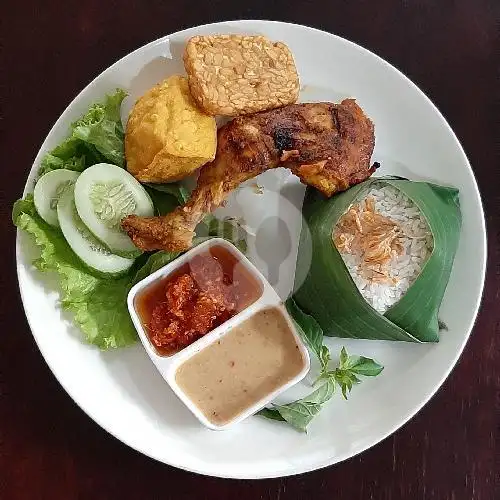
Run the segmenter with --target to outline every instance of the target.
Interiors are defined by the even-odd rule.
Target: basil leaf
[[[132,280],[132,286],[165,265],[172,261],[181,254],[178,252],[171,252],[159,251],[154,253],[149,256],[144,264],[138,270]]]
[[[155,208],[156,214],[161,216],[169,213],[173,211],[179,204],[178,198],[171,194],[154,189],[145,184],[145,188],[152,201]]]
[[[207,214],[202,222],[196,227],[196,235],[199,237],[221,237],[233,243],[242,253],[246,253],[247,249],[247,234],[246,232],[237,221],[228,218],[222,219],[217,218],[211,214]]]
[[[346,362],[341,364],[340,368],[345,369],[357,374],[367,376],[376,376],[381,373],[384,367],[372,359],[362,356],[349,356]]]
[[[256,413],[256,415],[262,416],[269,419],[280,421],[284,422],[285,420],[281,415],[278,410],[274,409],[267,408],[263,408],[263,409]]]
[[[348,396],[354,384],[358,384],[361,382],[354,373],[348,370],[336,369],[333,373],[333,377],[340,387],[342,392],[343,397],[347,400]]]
[[[321,410],[323,404],[330,400],[334,393],[335,389],[335,382],[331,377],[314,392],[304,398],[285,405],[273,405],[273,410],[277,410],[284,420],[296,429],[302,432],[306,432],[307,426],[311,421]]]
[[[348,360],[348,355],[346,350],[344,346],[343,346],[341,350],[340,357],[340,367],[341,369],[345,368]]]
[[[167,194],[175,197],[179,205],[185,204],[188,200],[190,196],[190,191],[180,183],[175,183],[162,184],[158,184],[150,183],[144,184],[153,190]]]
[[[331,359],[329,349],[324,345],[322,345],[320,351],[319,360],[320,360],[322,372],[323,372],[327,371],[330,360]]]
[[[318,322],[311,316],[303,312],[296,303],[293,298],[289,298],[285,303],[286,309],[294,321],[298,332],[302,340],[317,357],[322,365],[325,369],[330,359],[330,355],[326,346],[323,346],[323,331]]]
[[[322,410],[322,405],[331,398],[335,390],[335,384],[339,385],[343,396],[346,400],[354,385],[362,382],[356,375],[376,376],[383,370],[383,366],[379,364],[372,359],[361,356],[349,356],[344,346],[341,350],[339,364],[335,370],[328,371],[328,365],[330,361],[330,354],[326,346],[321,345],[318,350],[318,357],[322,366],[322,370],[316,382],[325,381],[317,390],[304,398],[285,405],[275,405],[271,408],[265,408],[256,414],[267,418],[277,420],[284,420],[298,430],[304,433],[311,420]],[[315,335],[308,338],[303,331],[305,341],[309,346],[310,339],[316,339]],[[295,306],[294,313],[298,311],[308,317],[291,301],[291,307]],[[287,309],[289,304],[287,300]]]

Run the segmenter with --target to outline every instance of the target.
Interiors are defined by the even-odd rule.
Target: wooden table
[[[178,2],[130,0],[126,2],[98,0],[11,1],[3,9],[4,34],[2,104],[1,217],[4,267],[1,281],[2,327],[0,354],[0,498],[7,499],[203,499],[323,499],[350,500],[385,499],[488,500],[499,497],[500,327],[500,274],[499,91],[500,41],[499,37],[500,3],[496,0],[317,0],[255,0],[251,3],[226,0]],[[20,194],[36,152],[57,117],[83,86],[114,61],[150,40],[183,28],[220,19],[265,18],[301,23],[330,31],[367,47],[403,71],[437,104],[462,142],[480,184],[486,211],[489,234],[489,269],[482,309],[472,336],[457,367],[429,404],[400,431],[365,453],[337,466],[297,477],[249,482],[206,478],[179,471],[150,460],[112,438],[85,415],[65,393],[46,366],[30,334],[19,297],[15,272],[14,231],[10,223],[10,205]]]

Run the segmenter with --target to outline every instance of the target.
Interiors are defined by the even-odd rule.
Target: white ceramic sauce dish
[[[222,238],[212,238],[198,245],[136,284],[129,292],[127,302],[128,308],[133,322],[143,346],[156,367],[178,397],[205,426],[214,430],[223,430],[235,424],[256,413],[283,392],[303,379],[308,372],[310,367],[309,354],[298,333],[280,298],[270,284],[248,259],[232,244]],[[210,421],[200,409],[181,388],[176,380],[177,369],[188,360],[225,336],[235,327],[254,315],[269,308],[277,308],[283,316],[299,350],[302,360],[302,368],[298,374],[275,389],[228,421],[220,425]],[[261,292],[259,297],[252,303],[220,325],[191,344],[172,355],[161,355],[151,341],[142,322],[137,306],[137,298],[150,287],[173,274],[197,255],[205,253],[212,247],[221,247],[235,257],[249,275],[261,285]]]

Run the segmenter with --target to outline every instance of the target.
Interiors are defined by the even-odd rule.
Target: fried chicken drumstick
[[[147,218],[131,215],[122,220],[122,226],[138,248],[148,251],[159,249],[170,251],[183,251],[191,246],[195,228],[205,215],[220,206],[228,195],[241,183],[256,176],[269,169],[279,167],[289,168],[304,183],[315,187],[328,197],[368,178],[376,168],[369,165],[374,146],[374,126],[353,99],[346,99],[339,104],[327,103],[295,104],[272,110],[235,118],[219,130],[216,159],[201,169],[196,188],[187,203],[165,216]]]

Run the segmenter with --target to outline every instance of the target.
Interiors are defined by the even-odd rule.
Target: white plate
[[[125,113],[137,97],[165,76],[184,71],[180,54],[187,38],[196,34],[223,33],[259,33],[287,43],[294,54],[304,88],[301,100],[336,100],[353,95],[375,124],[376,147],[373,159],[382,163],[381,174],[393,174],[455,186],[460,189],[463,214],[463,231],[453,270],[440,315],[449,327],[437,345],[416,345],[401,343],[332,340],[328,342],[335,355],[343,344],[352,352],[373,357],[386,366],[382,376],[365,381],[354,389],[348,402],[337,396],[312,423],[308,435],[303,435],[280,423],[255,417],[221,434],[205,429],[174,395],[155,368],[139,343],[135,347],[103,353],[81,342],[79,332],[59,309],[56,281],[31,269],[33,245],[26,235],[20,234],[17,241],[17,261],[20,289],[28,320],[37,343],[51,370],[75,402],[103,428],[136,450],[167,464],[209,475],[239,478],[260,478],[296,474],[333,464],[363,451],[390,435],[416,413],[438,389],[456,362],[467,340],[477,313],[483,286],[486,256],[485,225],[478,189],[466,156],[452,131],[440,113],[420,90],[397,70],[367,50],[333,35],[302,26],[264,21],[240,21],[215,24],[182,31],[144,46],[112,65],[85,88],[68,107],[51,130],[36,159],[28,180],[30,187],[42,155],[61,141],[67,133],[69,124],[90,106],[116,87],[124,87],[131,93],[124,106]],[[255,227],[269,214],[278,214],[285,219],[290,230],[297,236],[301,225],[300,212],[293,207],[301,203],[303,188],[287,170],[265,173],[257,182],[266,188],[264,195],[258,195],[251,188],[241,189],[224,211],[233,215],[244,214],[249,224]],[[292,250],[280,269],[279,293],[285,294],[293,281],[296,241],[292,241]],[[304,382],[282,398],[288,400],[310,390]],[[249,257],[265,273],[266,267],[251,247]],[[272,244],[278,246],[281,240],[274,238]]]

